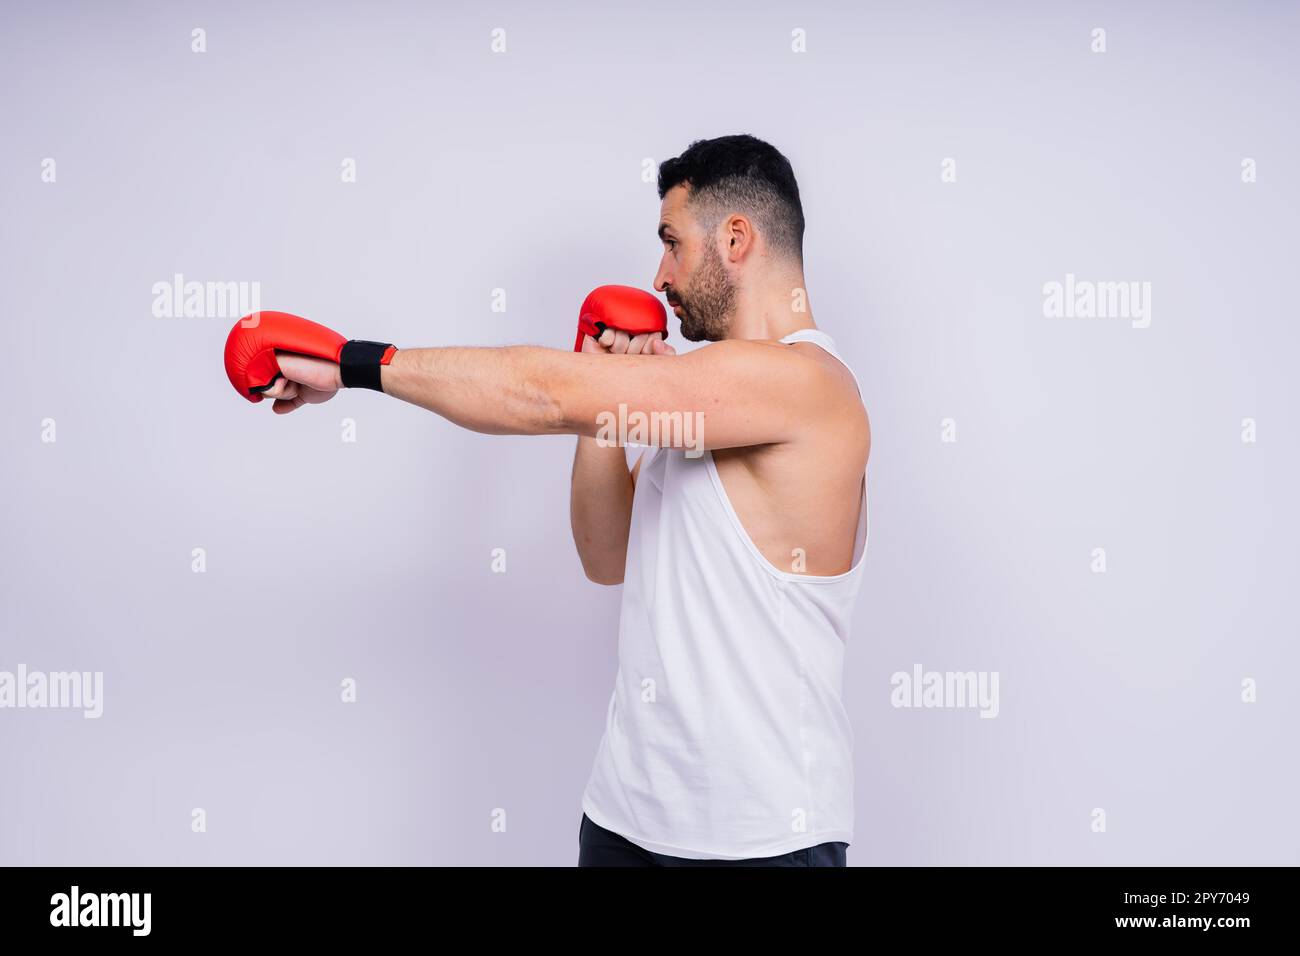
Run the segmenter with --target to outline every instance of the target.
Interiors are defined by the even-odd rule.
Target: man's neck
[[[738,290],[736,305],[726,338],[753,340],[778,340],[802,328],[816,328],[808,298],[803,273],[799,271],[782,274],[752,288]]]

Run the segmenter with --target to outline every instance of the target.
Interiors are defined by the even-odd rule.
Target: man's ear
[[[738,262],[747,254],[754,244],[755,236],[751,222],[744,215],[733,215],[727,221],[726,228],[728,243],[728,260],[732,262]]]

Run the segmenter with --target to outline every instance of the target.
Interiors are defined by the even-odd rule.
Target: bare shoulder
[[[837,390],[846,390],[849,395],[856,399],[858,395],[857,385],[852,374],[844,363],[825,349],[811,342],[801,341],[787,344],[773,343],[779,347],[804,359],[817,364],[822,371],[836,384]]]
[[[687,354],[693,356],[707,355],[709,359],[719,364],[744,366],[773,384],[797,384],[816,390],[820,400],[838,398],[852,404],[860,404],[856,382],[846,366],[823,348],[808,342],[785,343],[774,340],[750,340],[730,339],[716,342]]]
[[[870,432],[864,397],[859,393],[858,383],[853,374],[843,362],[821,347],[811,342],[796,342],[787,344],[775,343],[780,347],[799,357],[801,361],[814,364],[818,370],[817,378],[821,381],[828,416],[837,413],[841,416],[841,426],[857,422],[869,444]]]
[[[864,405],[851,371],[829,352],[812,343],[785,343],[774,340],[727,340],[717,341],[680,357],[683,401],[697,401],[709,407],[722,403],[731,415],[737,432],[760,437],[720,442],[714,447],[727,447],[772,444],[807,448],[816,445],[865,443],[868,432]]]

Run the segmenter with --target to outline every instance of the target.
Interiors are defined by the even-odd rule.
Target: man
[[[535,347],[398,349],[368,343],[340,364],[277,351],[281,376],[265,391],[278,413],[328,399],[348,378],[433,411],[466,428],[493,434],[577,434],[570,510],[574,539],[589,579],[624,586],[619,633],[619,668],[605,731],[582,802],[579,865],[845,865],[853,824],[852,728],[841,700],[842,664],[863,565],[870,426],[855,378],[808,311],[802,249],[804,217],[794,172],[781,152],[749,135],[700,141],[659,168],[661,262],[653,284],[670,302],[686,339],[713,343],[679,357],[656,333],[631,336],[612,327],[584,340],[580,355]],[[614,413],[673,421],[695,415],[699,430],[668,429],[629,471],[624,449],[599,440]]]

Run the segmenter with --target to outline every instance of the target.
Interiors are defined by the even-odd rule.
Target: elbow
[[[566,417],[563,405],[556,397],[544,390],[536,389],[528,396],[526,410],[521,417],[525,424],[520,430],[526,434],[541,435],[550,435],[572,433]]]
[[[539,413],[542,419],[542,426],[546,432],[554,434],[582,434],[583,431],[564,396],[560,390],[552,390],[546,394],[545,400],[539,405]]]
[[[514,385],[499,403],[508,409],[506,433],[541,435],[571,433],[563,380],[538,357],[554,351],[524,346],[515,346],[501,350],[517,375]]]
[[[590,436],[595,434],[596,419],[588,407],[590,404],[572,382],[558,376],[541,389],[542,398],[538,408],[545,418],[545,427],[553,433]]]
[[[624,579],[623,569],[616,569],[609,567],[601,567],[589,565],[584,561],[583,567],[586,578],[593,583],[605,586],[615,586],[623,583]]]
[[[546,433],[553,434],[578,434],[579,430],[569,418],[561,402],[552,397],[546,404],[543,411],[543,427]]]

